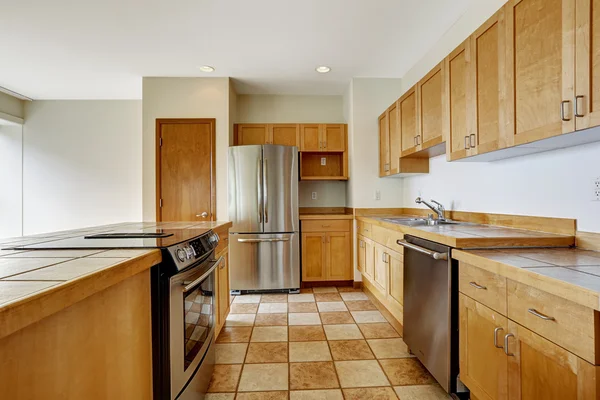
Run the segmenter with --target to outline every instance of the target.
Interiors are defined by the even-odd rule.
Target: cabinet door
[[[518,145],[574,131],[574,114],[573,109],[574,87],[574,44],[575,0],[510,0],[505,7],[507,56],[506,63],[507,80],[506,97],[506,142],[508,146]]]
[[[447,148],[447,157],[449,161],[468,157],[471,146],[471,133],[468,126],[468,108],[469,68],[471,60],[470,47],[469,41],[467,40],[451,53],[444,61],[446,70],[444,86],[445,91],[444,100],[444,126]]]
[[[268,125],[264,124],[239,124],[237,132],[237,145],[260,145],[269,143]]]
[[[326,248],[325,250],[326,243],[325,242],[326,234],[322,233],[302,233],[302,277],[303,281],[318,281],[325,280],[326,275],[324,265],[325,267]]]
[[[321,128],[319,124],[304,124],[300,125],[300,129],[301,151],[321,151],[322,147]]]
[[[296,124],[274,124],[269,126],[270,130],[270,143],[276,145],[296,146],[299,147],[300,143],[299,126]]]
[[[375,244],[375,263],[373,279],[373,283],[383,294],[387,293],[388,263],[388,255],[386,252],[386,248],[378,244]]]
[[[443,73],[442,69],[443,63],[440,63],[431,71],[418,83],[417,88],[419,111],[419,131],[417,135],[417,143],[420,147],[419,150],[428,148],[443,142],[442,106],[443,90]]]
[[[397,174],[399,173],[399,162],[401,147],[401,143],[399,113],[398,103],[396,101],[388,110],[388,133],[389,141],[388,170],[390,175]]]
[[[388,264],[389,272],[388,284],[387,299],[402,307],[403,303],[403,254],[394,251],[388,250],[388,258],[389,266]]]
[[[507,358],[502,347],[504,335],[508,333],[508,322],[507,318],[486,307],[460,292],[459,297],[459,346],[460,352],[459,356],[461,380],[479,400],[502,400],[507,399],[508,387],[508,373]]]
[[[501,123],[501,108],[504,104],[501,100],[501,89],[505,87],[505,26],[504,10],[502,8],[474,33],[470,39],[471,56],[469,89],[468,94],[468,121],[472,124],[470,130],[470,155],[486,153],[500,149]]]
[[[576,129],[579,130],[600,125],[600,96],[596,95],[600,92],[600,0],[576,0],[576,19],[577,32],[576,41],[576,83],[575,87],[576,115]]]
[[[401,156],[405,156],[413,153],[416,151],[417,147],[416,143],[418,131],[417,116],[417,102],[416,87],[413,87],[399,99],[398,104],[400,118],[400,122],[399,126],[401,139]]]
[[[349,232],[331,232],[326,235],[327,247],[326,280],[348,280],[353,279],[350,260],[351,254],[351,240]]]
[[[362,236],[358,236],[357,239],[357,266],[359,271],[363,274],[365,274],[366,249],[366,246]]]
[[[389,143],[388,120],[388,115],[386,110],[379,118],[379,173],[380,177],[389,175]]]
[[[362,240],[364,240],[365,246],[365,270],[364,274],[369,280],[373,281],[374,277],[375,263],[375,251],[374,242],[371,240],[366,238]]]
[[[344,124],[327,124],[322,126],[322,133],[323,149],[327,151],[335,151],[342,152],[346,150],[346,130]]]
[[[218,272],[218,280],[219,284],[217,289],[218,291],[218,312],[220,321],[224,322],[226,318],[229,311],[230,287],[229,274],[228,251],[221,256],[225,257],[223,262],[220,266]]]
[[[592,365],[553,343],[514,322],[509,320],[508,328],[513,337],[508,337],[509,345],[507,351],[509,352],[508,363],[509,400],[588,400],[597,399],[600,394],[597,382],[600,377],[599,368]]]

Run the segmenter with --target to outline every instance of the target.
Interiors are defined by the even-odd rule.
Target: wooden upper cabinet
[[[261,145],[269,143],[269,130],[267,124],[237,124],[237,138],[236,145]]]
[[[500,149],[504,113],[501,108],[505,106],[501,96],[501,91],[505,86],[505,56],[506,52],[505,39],[505,24],[504,9],[501,9],[474,33],[470,39],[471,61],[469,72],[470,79],[468,93],[468,124],[470,122],[469,155],[481,154]]]
[[[321,151],[321,130],[319,124],[301,124],[300,127],[301,151]]]
[[[342,152],[346,150],[346,128],[345,124],[326,124],[321,126],[322,133],[323,151],[329,151]]]
[[[416,142],[418,133],[417,114],[417,102],[416,87],[413,87],[398,100],[398,105],[400,120],[399,126],[401,139],[401,156],[409,155],[415,152],[417,148]]]
[[[447,72],[445,75],[443,102],[444,106],[443,112],[444,118],[443,122],[444,134],[446,138],[447,154],[448,161],[463,158],[469,155],[469,150],[471,147],[471,141],[476,137],[469,128],[469,119],[475,117],[474,113],[469,114],[469,102],[468,104],[471,57],[470,42],[467,40],[451,53],[444,61],[444,67]]]
[[[546,339],[514,322],[509,320],[508,327],[512,336],[508,338],[508,362],[509,400],[536,400],[540,399],[555,400],[594,400],[600,397],[600,389],[597,382],[600,377],[600,368],[594,366]],[[461,367],[461,379],[463,371]]]
[[[391,105],[387,111],[388,116],[389,156],[389,173],[392,175],[400,172],[400,160],[401,143],[399,113],[398,103],[396,102]]]
[[[506,31],[506,81],[506,147],[527,143],[573,131],[575,122],[573,102],[574,96],[575,0],[509,0],[505,7]]]
[[[379,176],[381,177],[389,175],[389,169],[390,162],[389,158],[390,154],[389,149],[388,117],[387,110],[379,118]]]
[[[270,144],[278,145],[295,146],[300,147],[300,134],[299,125],[295,124],[270,124],[269,127]]]
[[[579,130],[600,125],[600,82],[600,0],[576,0],[576,50],[575,99],[576,129]]]
[[[417,144],[422,150],[436,145],[443,142],[443,126],[442,121],[443,117],[442,112],[443,108],[442,106],[444,91],[444,87],[443,83],[444,79],[443,63],[440,63],[421,80],[417,85],[418,111],[418,120],[419,124],[417,138]]]

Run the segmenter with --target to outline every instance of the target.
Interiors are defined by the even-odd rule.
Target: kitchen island
[[[3,240],[0,244],[0,286],[0,386],[3,398],[18,399],[38,398],[51,399],[100,399],[113,398],[152,399],[152,338],[150,269],[163,260],[159,249],[69,250],[4,250],[24,246],[99,233],[151,228],[166,229],[179,229],[186,228],[219,230],[230,226],[227,222],[149,223],[126,223]]]

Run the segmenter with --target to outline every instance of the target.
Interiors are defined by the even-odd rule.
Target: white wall
[[[142,112],[143,116],[143,216],[145,221],[154,221],[156,217],[156,183],[155,162],[156,158],[155,139],[155,122],[157,118],[216,118],[216,185],[217,219],[226,220],[228,215],[227,204],[227,188],[228,150],[230,139],[230,104],[229,99],[230,93],[229,78],[143,78]]]
[[[350,114],[349,139],[349,167],[350,178],[347,189],[347,203],[349,207],[358,208],[388,208],[401,207],[401,182],[389,179],[379,178],[379,162],[378,116],[401,95],[401,79],[391,79],[354,78],[346,95],[347,99],[344,107],[345,113]],[[378,189],[381,193],[381,200],[375,200],[375,193]]]
[[[346,123],[343,112],[343,96],[312,96],[290,95],[238,95],[236,123]]]
[[[26,103],[23,148],[23,191],[24,235],[127,221],[141,220],[141,102],[137,100],[108,100],[104,101],[35,101]]]
[[[2,189],[0,191],[0,238],[13,237],[22,235],[22,159],[23,154],[22,143],[22,126],[15,124],[6,124],[0,119],[0,180]]]
[[[24,119],[24,101],[21,100],[7,94],[0,92],[0,114],[6,114],[5,117],[14,117],[20,119]],[[11,118],[12,122],[16,122]]]

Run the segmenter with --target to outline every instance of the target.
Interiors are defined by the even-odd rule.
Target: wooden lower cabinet
[[[215,276],[216,303],[214,306],[216,311],[215,338],[217,337],[224,325],[227,316],[230,310],[230,290],[229,267],[229,262],[228,247],[224,247],[226,248],[216,255],[219,257],[224,257],[223,261],[216,271]]]
[[[388,269],[388,274],[387,297],[390,302],[395,303],[398,307],[403,307],[403,254],[387,249]]]
[[[386,252],[387,248],[375,242],[374,251],[375,260],[374,263],[374,272],[372,282],[382,293],[387,293],[388,282],[388,257]]]
[[[352,252],[351,231],[344,232],[308,232],[302,233],[302,281],[334,281],[353,280],[352,257]],[[313,221],[308,221],[312,226]]]

